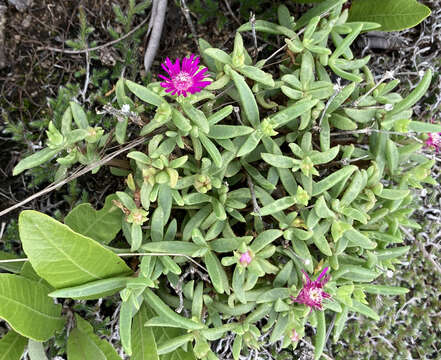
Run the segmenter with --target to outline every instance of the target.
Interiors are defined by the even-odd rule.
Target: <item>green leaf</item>
[[[50,293],[47,295],[56,298],[64,298],[81,299],[85,298],[90,299],[96,299],[111,295],[121,290],[125,287],[127,282],[132,277],[113,277],[108,279],[94,281],[84,284],[77,286],[69,287],[57,290]]]
[[[274,302],[279,299],[285,299],[289,297],[291,292],[290,289],[286,288],[273,288],[265,292],[260,296],[258,298],[256,303]]]
[[[404,199],[410,192],[410,190],[390,189],[383,189],[377,196],[384,199],[393,200],[397,200]]]
[[[216,167],[221,168],[222,166],[222,157],[218,149],[209,138],[202,133],[199,133],[199,138],[202,144],[209,154],[211,158],[216,166]]]
[[[122,301],[119,313],[119,333],[122,346],[124,350],[128,355],[132,355],[132,350],[131,346],[132,342],[131,340],[132,326],[132,319],[136,310],[133,303],[132,297],[128,297],[130,298],[126,301]]]
[[[250,247],[253,252],[257,253],[271,243],[284,234],[281,230],[273,229],[271,230],[267,230],[258,235]]]
[[[126,133],[127,129],[128,121],[127,117],[122,120],[124,121],[118,121],[115,127],[115,137],[118,143],[120,144],[124,144],[126,141]]]
[[[233,106],[231,105],[229,105],[222,108],[222,109],[216,112],[209,116],[207,120],[211,126],[216,124],[231,114],[233,110]]]
[[[378,285],[371,284],[367,285],[362,285],[362,288],[364,292],[373,294],[388,295],[400,295],[405,294],[409,292],[409,289],[402,287],[391,286],[383,285]]]
[[[4,262],[4,263],[0,262],[0,268],[13,273],[20,273],[24,264],[27,261],[21,261],[19,262],[12,262],[8,263]],[[16,259],[20,258],[17,255],[3,251],[0,250],[0,260],[9,260]]]
[[[61,309],[61,305],[55,305],[51,299],[47,296],[48,290],[47,286],[41,284],[18,275],[6,274],[0,274],[0,318],[4,319],[15,331],[24,336],[37,341],[45,341],[52,337],[54,332],[62,328],[64,324],[64,320],[60,315]]]
[[[296,160],[290,157],[281,155],[277,155],[268,153],[261,153],[262,159],[270,165],[275,167],[276,168],[285,168],[290,169],[300,164]]]
[[[164,342],[161,342],[158,347],[158,354],[163,355],[163,354],[167,354],[182,346],[186,344],[194,339],[194,335],[190,333],[191,334],[180,335],[182,336],[175,337]]]
[[[222,50],[215,48],[208,48],[203,51],[203,52],[210,57],[224,64],[231,64],[232,60],[231,56]]]
[[[213,47],[207,41],[202,38],[199,38],[199,46],[201,50],[201,56],[203,60],[203,63],[207,66],[210,71],[216,71],[216,65],[214,60],[210,57],[205,54],[205,50]]]
[[[142,245],[142,249],[152,252],[168,253],[173,254],[180,254],[190,256],[204,248],[198,245],[189,242],[181,241],[159,241],[157,242],[152,242]]]
[[[333,281],[341,277],[344,279],[359,282],[371,282],[381,274],[376,272],[360,266],[354,265],[345,265],[340,266],[339,270],[335,271],[333,274]]]
[[[231,76],[236,87],[239,93],[241,105],[247,119],[255,129],[259,126],[260,121],[259,112],[256,100],[251,90],[245,81],[243,77],[233,70],[230,70]]]
[[[265,206],[260,209],[260,215],[263,216],[271,215],[272,214],[286,209],[294,205],[296,201],[294,197],[292,196],[287,196],[277,200],[270,204]]]
[[[347,306],[342,306],[342,312],[337,314],[336,316],[336,320],[334,330],[333,341],[334,345],[338,340],[344,328],[344,326],[346,322],[348,314],[348,310]]]
[[[312,99],[311,97],[307,97],[276,113],[271,117],[271,121],[274,125],[274,129],[275,129],[284,125],[305,113],[316,105],[320,101],[317,99]]]
[[[150,319],[148,312],[146,304],[143,304],[133,319],[132,328],[132,332],[131,336],[132,340],[132,355],[131,360],[159,360],[155,337],[152,328],[143,325]]]
[[[295,32],[285,26],[281,26],[264,20],[256,20],[254,26],[256,31],[264,32],[266,33],[280,35],[284,35],[289,38],[295,37]],[[246,31],[250,31],[253,29],[249,21],[239,27],[237,31],[241,32]]]
[[[99,338],[93,331],[93,327],[85,320],[76,314],[75,316],[77,327],[71,331],[67,343],[67,352],[68,360],[82,360],[86,359],[103,360],[122,360],[120,358],[112,346],[106,341]]]
[[[371,318],[376,321],[379,321],[380,319],[379,315],[376,312],[366,305],[359,302],[355,300],[352,300],[352,306],[350,306],[350,309],[361,314]]]
[[[165,341],[175,338],[184,333],[181,329],[165,327],[154,327],[153,330],[155,337],[157,343],[162,343]],[[162,355],[160,357],[161,360],[195,360],[195,358],[191,347],[185,351],[181,348],[177,349],[171,353]],[[147,311],[149,317],[152,318],[156,315],[148,306]]]
[[[368,249],[374,249],[377,247],[377,243],[369,239],[369,238],[359,231],[355,229],[349,229],[345,234],[346,238],[348,239],[350,244],[353,246],[360,246],[361,248]]]
[[[404,255],[409,251],[410,247],[411,246],[401,246],[403,247],[390,248],[378,250],[375,251],[375,255],[377,256],[379,261],[383,261],[392,259],[400,257]]]
[[[36,167],[52,159],[55,155],[61,151],[61,149],[56,149],[46,148],[39,151],[23,159],[14,167],[13,172],[13,177],[28,169]]]
[[[81,106],[75,102],[71,101],[70,104],[71,109],[74,120],[79,129],[86,129],[89,127],[89,123],[85,112]]]
[[[75,207],[65,218],[65,224],[78,233],[91,238],[103,244],[107,244],[114,239],[121,228],[121,222],[122,214],[119,208],[114,205],[112,201],[118,198],[116,195],[111,195],[106,198],[104,206],[101,210],[96,211],[90,203],[81,204]]]
[[[322,253],[328,256],[332,256],[332,252],[328,242],[325,236],[317,234],[318,235],[314,234],[313,237],[313,242]]]
[[[21,358],[27,343],[27,339],[19,334],[12,330],[8,330],[10,331],[5,335],[3,337],[0,341],[0,360],[20,360]]]
[[[324,13],[329,11],[335,7],[341,5],[347,1],[345,0],[326,0],[328,1],[324,1],[318,5],[315,6],[304,14],[300,18],[296,23],[294,30],[297,30],[302,28],[309,23],[310,20],[315,17],[324,14]],[[318,1],[313,1],[316,2]]]
[[[313,183],[313,187],[312,196],[316,196],[320,194],[329,189],[338,183],[343,179],[351,175],[357,168],[357,166],[349,165],[333,173],[324,179],[316,183]]]
[[[411,131],[419,132],[423,133],[436,132],[441,132],[441,125],[439,124],[434,124],[425,122],[417,121],[411,121],[408,125],[408,129]]]
[[[426,94],[429,87],[431,83],[432,77],[432,69],[427,69],[423,77],[416,87],[411,91],[411,93],[402,100],[396,104],[395,103],[392,110],[386,114],[385,120],[393,115],[397,114],[412,107],[415,104]]]
[[[163,233],[165,224],[164,223],[164,215],[163,211],[161,207],[157,207],[153,213],[151,221],[151,235],[152,241],[157,242],[159,242],[163,240]]]
[[[255,130],[252,128],[247,126],[233,125],[212,125],[208,134],[209,138],[220,139],[230,139],[236,137],[247,135],[253,132]]]
[[[48,360],[44,347],[43,343],[34,341],[31,339],[29,339],[28,344],[28,353],[30,360]]]
[[[44,214],[31,210],[25,210],[19,216],[19,231],[24,250],[37,274],[44,279],[55,288],[65,288],[115,276],[123,276],[132,272],[123,260],[111,251],[103,247],[97,242],[73,231],[67,226]]]
[[[318,311],[317,313],[316,311],[317,321],[317,326],[316,328],[317,332],[314,338],[314,360],[318,360],[320,359],[323,352],[326,341],[326,323],[324,311]]]
[[[397,31],[416,26],[418,24],[431,14],[430,8],[414,0],[354,0],[350,8],[348,21],[352,22],[354,21],[373,22],[381,24],[381,28],[378,30],[387,31]]]
[[[188,101],[182,101],[181,106],[184,111],[191,121],[198,126],[201,131],[206,134],[208,134],[210,130],[210,126],[208,121],[205,115],[202,111],[197,109]]]
[[[238,71],[247,77],[251,79],[261,83],[266,86],[270,87],[274,87],[275,85],[274,81],[271,75],[271,74],[265,72],[253,66],[244,65],[238,69]]]
[[[224,293],[227,288],[228,290],[228,279],[224,269],[216,255],[212,251],[208,251],[204,257],[204,261],[207,267],[208,273],[213,285],[217,292],[221,294]]]
[[[241,157],[246,155],[253,151],[258,145],[262,137],[262,134],[257,131],[254,131],[254,132],[250,134],[240,148],[237,153],[237,157]]]
[[[193,330],[199,330],[204,328],[205,326],[194,321],[179,315],[174,311],[167,305],[150,289],[146,288],[143,294],[144,297],[149,306],[161,317],[165,317],[168,318],[174,322],[179,325],[184,329]]]
[[[139,98],[145,102],[156,106],[160,106],[164,101],[160,96],[156,94],[152,91],[145,87],[137,84],[131,81],[126,79],[125,82],[129,90]]]

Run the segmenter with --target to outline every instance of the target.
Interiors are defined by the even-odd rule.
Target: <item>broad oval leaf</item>
[[[0,341],[0,360],[20,360],[21,358],[27,343],[27,339],[11,329]]]
[[[106,198],[104,207],[100,210],[96,210],[88,203],[78,205],[65,217],[65,224],[67,225],[73,230],[87,237],[89,237],[103,244],[107,244],[114,239],[121,228],[121,220],[122,214],[120,210],[111,202],[118,197],[114,195],[111,195]]]
[[[14,330],[24,336],[37,341],[45,341],[52,337],[54,332],[62,328],[64,324],[64,319],[60,316],[61,310],[61,305],[55,305],[51,299],[47,296],[48,290],[47,286],[41,284],[18,275],[6,274],[0,274],[0,318],[6,320]]]
[[[43,343],[41,342],[37,342],[31,339],[29,339],[28,344],[28,353],[30,360],[48,360]]]
[[[25,210],[19,216],[19,231],[24,250],[37,274],[57,289],[74,286],[111,277],[127,275],[132,272],[121,258],[92,239],[76,233],[67,226],[44,214],[31,210]]]
[[[157,347],[155,337],[152,328],[144,325],[150,318],[147,307],[144,303],[133,319],[131,336],[132,342],[132,353],[131,360],[160,360],[157,352]]]
[[[86,359],[103,360],[122,360],[111,345],[107,341],[100,339],[97,335],[93,333],[93,327],[86,321],[77,315],[75,316],[77,327],[70,333],[67,345],[67,352],[68,360],[82,360]]]
[[[349,17],[348,21],[367,21],[381,24],[381,28],[378,30],[387,31],[396,31],[414,27],[432,13],[428,7],[414,0],[357,0],[353,2],[349,12]]]

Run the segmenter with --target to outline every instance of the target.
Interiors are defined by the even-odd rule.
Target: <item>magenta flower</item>
[[[301,303],[310,306],[311,310],[315,309],[322,310],[322,303],[323,299],[331,298],[331,295],[323,291],[324,285],[328,282],[330,277],[325,275],[329,268],[326,266],[319,276],[316,281],[311,281],[311,280],[305,271],[302,271],[306,278],[306,282],[303,283],[303,287],[297,297],[295,298],[291,296],[293,302]]]
[[[434,147],[436,151],[440,151],[441,149],[441,132],[436,132],[438,133],[428,133],[429,138],[425,141],[425,145],[428,147]]]
[[[171,96],[177,94],[186,97],[188,92],[192,94],[199,92],[211,82],[207,81],[203,81],[206,76],[207,68],[199,69],[199,58],[192,54],[189,58],[186,57],[182,59],[182,67],[178,58],[174,65],[169,58],[166,58],[165,64],[160,64],[170,77],[168,78],[162,75],[157,75],[164,80],[160,85],[166,89],[166,92],[171,92]]]
[[[249,265],[251,263],[252,259],[250,251],[249,250],[243,253],[242,253],[239,260],[242,265],[245,266]]]

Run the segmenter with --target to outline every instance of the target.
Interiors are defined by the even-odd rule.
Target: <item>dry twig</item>
[[[189,8],[188,8],[185,0],[181,0],[181,9],[186,19],[188,25],[189,25],[192,35],[194,41],[200,53],[198,38],[198,36],[194,25],[191,18]]]
[[[114,40],[104,44],[91,48],[83,49],[79,50],[63,49],[51,47],[40,47],[36,49],[37,51],[50,50],[48,51],[59,52],[69,54],[79,54],[86,53],[104,48],[115,44],[125,39],[131,35],[135,32],[145,24],[146,24],[150,17],[146,17],[143,21],[126,34],[117,39]]]
[[[152,133],[148,136],[139,138],[131,142],[122,148],[116,151],[105,156],[100,160],[93,163],[81,169],[78,169],[68,177],[60,181],[53,183],[44,189],[34,194],[22,201],[0,212],[0,217],[5,215],[11,211],[16,209],[39,197],[52,191],[64,185],[81,176],[94,169],[107,163],[114,158],[119,155],[143,143],[149,138],[162,131],[162,128],[159,128]]]
[[[148,73],[158,50],[161,37],[166,12],[167,8],[167,0],[154,0],[153,4],[152,13],[152,25],[150,37],[149,41],[144,57],[144,66],[146,73]]]
[[[441,266],[432,258],[431,254],[429,254],[422,243],[413,236],[413,234],[402,226],[400,226],[400,229],[405,233],[407,237],[415,243],[416,243],[418,247],[422,253],[424,257],[432,263],[436,271],[438,271],[441,275]]]

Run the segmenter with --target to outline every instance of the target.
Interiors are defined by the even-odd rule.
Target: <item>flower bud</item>
[[[251,254],[249,250],[245,251],[247,252],[242,253],[239,260],[240,262],[243,266],[247,266],[251,263],[252,259],[252,258]]]

